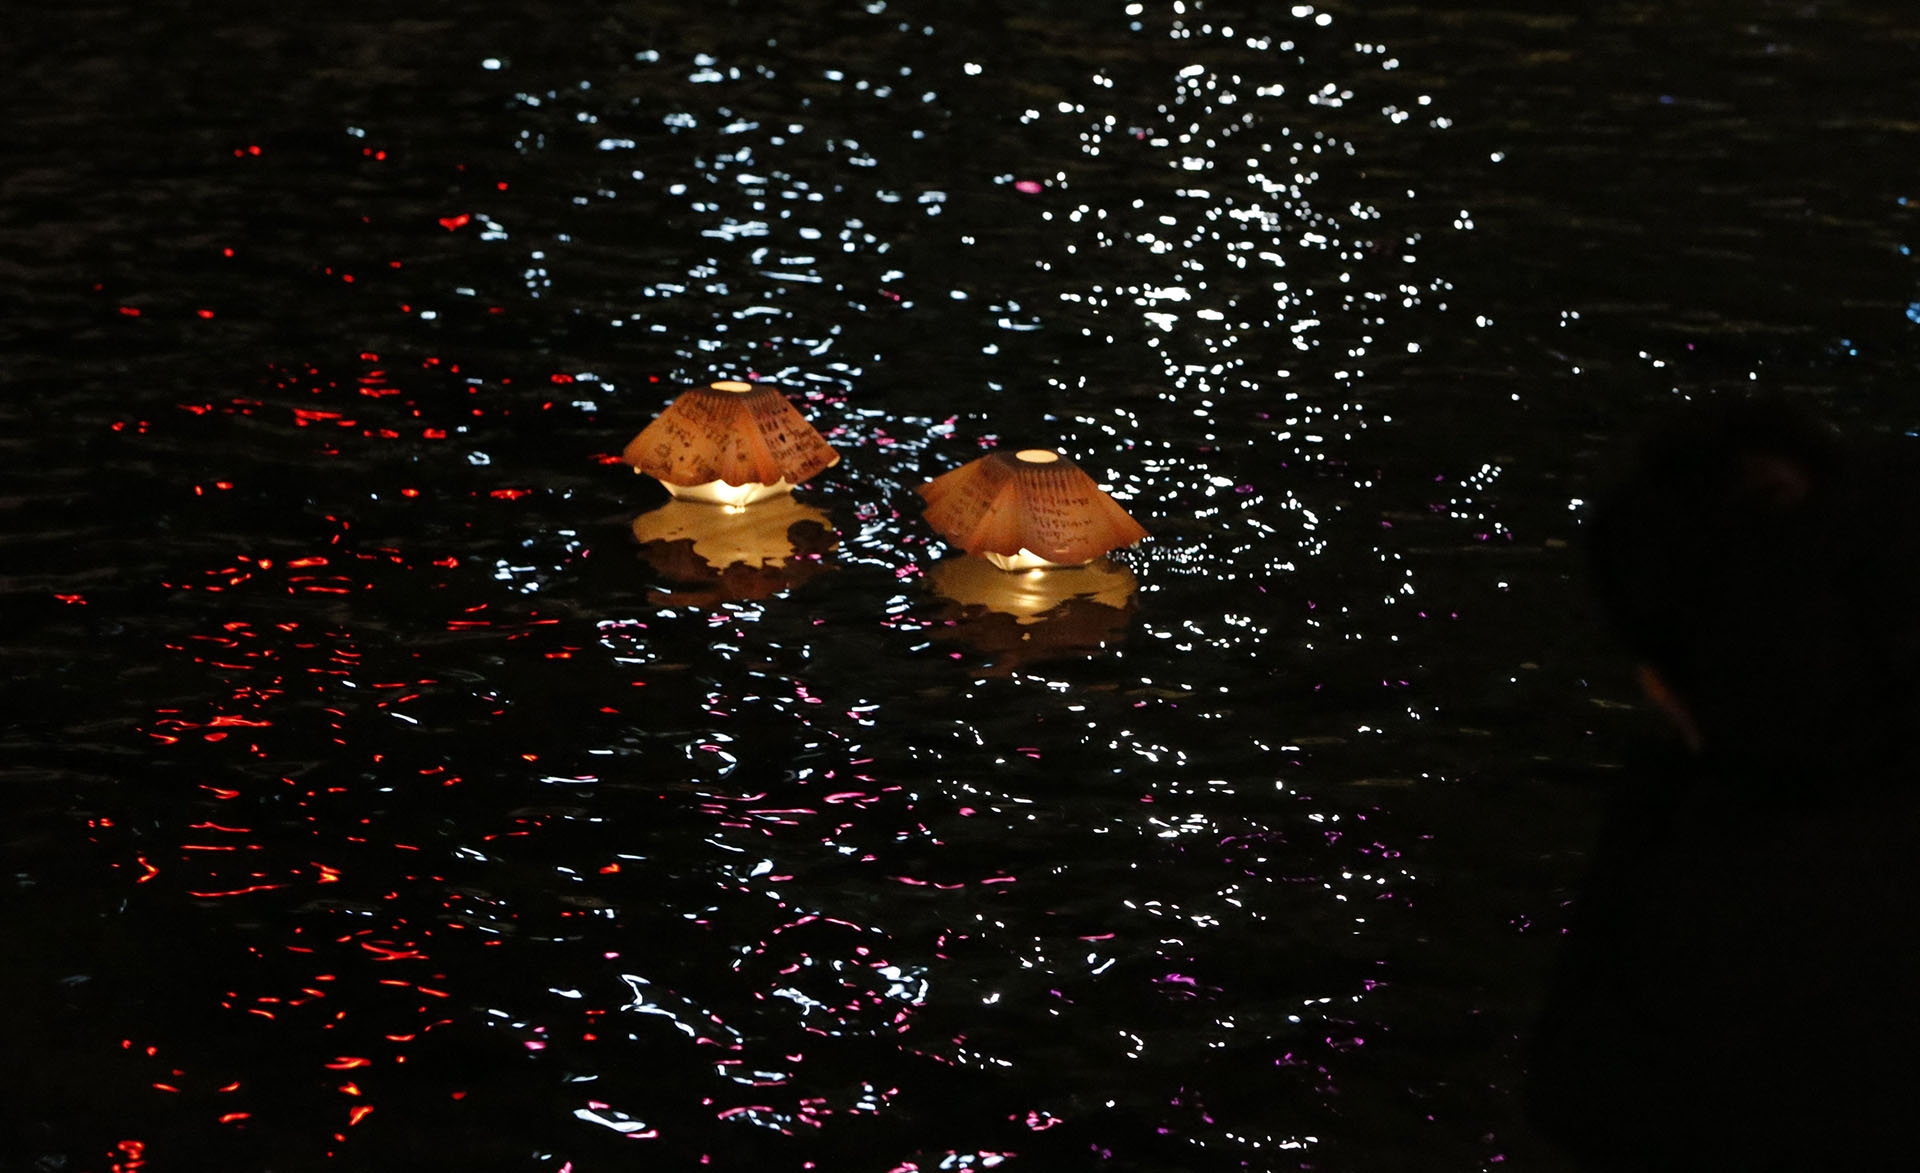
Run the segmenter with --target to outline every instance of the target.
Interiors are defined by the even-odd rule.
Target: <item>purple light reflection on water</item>
[[[211,1137],[246,1168],[254,1155],[460,1164],[480,1137],[505,1137],[528,1168],[595,1167],[640,1135],[664,1164],[836,1168],[852,1152],[906,1170],[1019,1156],[1044,1168],[1258,1162],[1311,1136],[1320,1162],[1396,1145],[1476,1168],[1517,1073],[1508,1038],[1532,953],[1500,937],[1554,882],[1531,862],[1570,849],[1536,775],[1593,752],[1539,728],[1598,697],[1570,686],[1558,541],[1601,409],[1566,365],[1655,377],[1623,355],[1666,353],[1627,309],[1582,329],[1543,302],[1486,315],[1458,268],[1526,256],[1529,300],[1553,290],[1553,249],[1480,246],[1459,194],[1499,190],[1484,147],[1558,158],[1537,131],[1442,128],[1486,71],[1573,60],[1546,30],[1479,24],[1469,72],[1453,24],[1413,9],[1315,24],[1283,7],[1026,14],[1017,32],[895,3],[751,22],[692,10],[664,33],[628,15],[539,29],[484,3],[426,38],[351,20],[314,41],[253,17],[209,43],[264,47],[205,72],[206,87],[268,67],[248,102],[183,90],[198,69],[129,72],[190,136],[141,121],[138,153],[95,162],[52,133],[47,168],[75,176],[73,209],[35,198],[65,265],[47,305],[93,288],[97,321],[22,320],[73,419],[74,468],[20,474],[50,537],[24,536],[22,590],[60,589],[30,680],[74,714],[54,737],[24,715],[8,746],[109,780],[46,798],[20,826],[38,889],[95,983],[82,1088],[162,1165]],[[848,454],[801,495],[832,518],[838,545],[747,575],[636,555],[624,530],[656,490],[602,460],[679,385],[739,371],[789,386]],[[912,486],[1007,436],[1083,453],[1156,534],[1128,559],[1132,602],[1024,625],[1005,613],[953,613],[923,589],[937,544],[919,525]],[[380,84],[292,67],[272,45],[312,42]],[[159,167],[164,216],[94,180]],[[1204,1114],[1163,1119],[1169,1089],[1192,1087]],[[1428,1034],[1434,1046],[1474,1080],[1421,1067]],[[1549,422],[1552,388],[1582,406]],[[1791,358],[1787,331],[1752,343]]]

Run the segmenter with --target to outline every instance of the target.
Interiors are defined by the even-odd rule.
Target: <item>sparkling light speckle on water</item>
[[[498,592],[376,647],[354,627],[228,620],[176,647],[233,684],[228,704],[155,717],[149,735],[170,746],[220,725],[245,741],[232,791],[208,795],[307,833],[252,840],[208,814],[209,842],[148,860],[156,880],[222,899],[301,893],[254,946],[275,972],[227,995],[226,1007],[365,1061],[342,1108],[382,1104],[383,1077],[448,1021],[477,1020],[533,1055],[584,1123],[717,1160],[728,1127],[792,1135],[891,1106],[913,1064],[1034,1071],[1091,1094],[1114,1062],[1165,1073],[1120,1078],[1094,1101],[1171,1118],[1188,1144],[1245,1151],[1312,1146],[1312,1110],[1230,1125],[1209,1119],[1177,1072],[1224,1048],[1331,1089],[1337,1057],[1363,1046],[1371,973],[1357,960],[1261,1003],[1219,1006],[1236,981],[1212,944],[1262,933],[1365,935],[1413,878],[1357,811],[1288,797],[1306,751],[1285,727],[1246,722],[1240,679],[1345,640],[1398,638],[1383,607],[1414,611],[1418,589],[1401,551],[1344,522],[1360,433],[1380,420],[1362,396],[1375,356],[1416,353],[1449,284],[1421,264],[1417,188],[1366,178],[1348,107],[1405,135],[1438,133],[1428,97],[1396,84],[1383,47],[1342,42],[1310,8],[1243,29],[1135,6],[1130,55],[1067,73],[1046,99],[1007,84],[963,40],[872,8],[863,35],[890,38],[884,66],[823,66],[772,36],[747,47],[635,46],[624,69],[530,85],[507,54],[482,61],[522,112],[510,159],[465,169],[438,222],[461,276],[395,293],[421,326],[546,312],[599,322],[596,370],[532,378],[437,349],[401,387],[371,350],[352,381],[288,372],[296,423],[356,441],[440,444],[471,469],[481,541],[385,548],[344,521],[306,557],[242,559],[174,585],[226,594],[384,591],[382,566],[465,601],[482,575]],[[841,540],[821,580],[795,595],[679,602],[670,583],[621,612],[580,585],[583,560],[608,557],[584,522],[554,524],[575,492],[505,452],[518,414],[568,413],[614,448],[678,386],[722,376],[781,382],[848,459],[804,497],[832,509]],[[1141,604],[1051,648],[1046,620],[1006,644],[1004,616],[952,613],[925,589],[924,570],[941,552],[904,502],[918,481],[1016,436],[1066,449],[1155,531],[1134,555]],[[1270,595],[1281,577],[1357,541],[1378,560],[1372,588],[1337,606]],[[276,778],[274,737],[284,725],[333,732],[332,759]],[[1014,1136],[1088,1112],[1039,1094],[999,1115]],[[434,790],[497,794],[491,818],[433,819]],[[936,391],[895,372],[903,346],[948,371]],[[346,994],[381,1007],[360,1030],[327,1018]],[[1370,845],[1281,864],[1280,843]],[[1011,114],[992,157],[964,145]],[[961,1168],[997,1156],[896,1152]],[[672,1090],[633,1074],[666,1066],[686,1073]],[[370,800],[411,811],[341,817]],[[1083,1023],[1082,1003],[1131,1007]],[[267,407],[231,399],[207,409],[252,414]]]
[[[1494,119],[1471,69],[1567,67],[1565,22],[1484,19],[1485,50],[1447,16],[1177,0],[970,16],[949,5],[876,1],[781,13],[609,11],[584,25],[525,30],[502,15],[420,23],[393,37],[237,23],[232,43],[326,60],[262,108],[173,89],[161,107],[213,170],[152,179],[176,209],[138,266],[86,235],[121,221],[83,202],[35,248],[86,265],[91,326],[30,372],[65,374],[78,344],[112,353],[68,399],[88,457],[19,497],[56,512],[86,484],[113,504],[36,547],[33,589],[60,601],[46,655],[110,685],[48,684],[73,714],[45,759],[104,781],[20,822],[33,874],[63,872],[116,942],[66,966],[96,1034],[57,1049],[107,1116],[34,1141],[79,1168],[199,1159],[514,1169],[1130,1169],[1491,1168],[1512,1150],[1519,1028],[1579,816],[1541,778],[1605,769],[1626,686],[1593,688],[1565,555],[1590,487],[1602,381],[1647,400],[1897,358],[1911,333],[1912,283],[1842,330],[1750,306],[1698,311],[1612,287],[1581,233],[1653,248],[1587,203],[1546,213],[1502,186],[1509,171],[1612,144],[1611,124]],[[725,378],[777,383],[843,457],[795,495],[809,514],[770,561],[715,569],[692,540],[635,545],[634,520],[667,498],[614,454],[681,389]],[[993,448],[1059,448],[1151,531],[1086,593],[1043,613],[946,596],[914,487]],[[1566,253],[1482,242],[1533,217],[1570,234]],[[1700,228],[1704,257],[1736,247]],[[1646,200],[1678,186],[1641,174]]]

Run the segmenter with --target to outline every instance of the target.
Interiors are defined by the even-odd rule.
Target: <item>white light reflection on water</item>
[[[1138,30],[1093,26],[1093,47],[1034,39],[1004,71],[968,27],[862,25],[858,39],[789,59],[756,41],[633,49],[627,69],[520,90],[509,188],[476,189],[457,242],[501,260],[490,285],[465,270],[441,300],[526,307],[572,348],[562,395],[612,451],[682,386],[728,375],[780,382],[844,457],[803,494],[831,515],[841,541],[823,575],[748,597],[643,594],[647,573],[583,513],[627,508],[632,489],[533,475],[507,421],[474,407],[470,467],[540,485],[493,492],[529,508],[485,565],[501,593],[556,609],[505,651],[525,677],[498,671],[507,797],[482,855],[521,964],[542,974],[537,990],[500,978],[474,997],[530,1052],[592,1085],[569,1111],[595,1128],[673,1144],[686,1116],[789,1135],[841,1114],[891,1113],[896,1093],[948,1070],[1017,1075],[1010,1141],[1147,1112],[1191,1143],[1235,1152],[1308,1146],[1364,1032],[1380,939],[1409,897],[1369,803],[1325,797],[1315,761],[1378,728],[1365,701],[1313,709],[1332,649],[1396,635],[1380,611],[1415,589],[1413,569],[1380,533],[1363,432],[1390,422],[1367,390],[1379,368],[1426,344],[1448,284],[1423,269],[1418,246],[1432,216],[1349,133],[1357,116],[1424,135],[1381,52],[1342,40],[1336,21],[1310,9],[1214,26],[1198,4],[1134,6]],[[913,486],[991,445],[1057,442],[1155,532],[1128,560],[1140,586],[1138,615],[1112,607],[1067,654],[975,645],[922,582],[937,543],[919,522]],[[612,1091],[654,1069],[695,1070],[709,1073],[696,1090]],[[1283,1108],[1209,1110],[1255,1076]],[[479,403],[513,402],[500,371],[467,375]],[[504,898],[496,891],[558,876],[564,897]],[[947,1150],[953,1168],[992,1164],[1000,1149]],[[534,670],[598,657],[576,676]]]
[[[150,364],[165,409],[60,386],[89,460],[65,479],[28,478],[54,529],[101,484],[151,540],[82,508],[33,555],[65,586],[35,689],[62,696],[72,739],[32,722],[14,750],[63,768],[136,695],[142,751],[99,768],[115,780],[29,813],[30,903],[90,881],[41,827],[65,821],[112,857],[126,946],[81,948],[111,1043],[68,1073],[84,1108],[104,1085],[85,1065],[105,1052],[168,1117],[276,1158],[375,1163],[417,1134],[422,1144],[537,1137],[542,1165],[986,1167],[1012,1152],[1039,1169],[1365,1164],[1357,1145],[1450,1155],[1380,1166],[1480,1168],[1512,1073],[1492,1025],[1481,1039],[1418,1034],[1496,1018],[1431,907],[1512,896],[1487,878],[1566,849],[1494,791],[1530,767],[1526,717],[1570,706],[1525,690],[1555,620],[1525,615],[1508,597],[1557,573],[1538,555],[1588,496],[1584,456],[1554,443],[1619,423],[1589,385],[1694,394],[1722,362],[1729,381],[1778,382],[1815,334],[1833,353],[1803,368],[1886,368],[1865,304],[1910,331],[1911,275],[1858,298],[1791,246],[1883,234],[1828,177],[1745,180],[1730,145],[1801,118],[1796,147],[1894,141],[1899,86],[1882,87],[1871,139],[1823,115],[1816,128],[1779,78],[1818,79],[1793,52],[1757,84],[1749,35],[1694,22],[1699,47],[1748,46],[1658,127],[1580,109],[1645,105],[1619,48],[1658,24],[1164,0],[1120,6],[953,6],[936,1],[598,11],[591,31],[482,5],[420,36],[339,21],[311,48],[343,63],[320,89],[296,65],[256,109],[213,99],[259,61],[278,61],[267,23],[221,43],[262,49],[124,81],[157,99],[147,122],[75,134],[92,87],[45,84],[22,331],[67,340],[27,359],[102,384]],[[774,377],[836,438],[844,464],[803,491],[843,535],[838,551],[812,550],[814,576],[671,590],[625,529],[654,488],[601,463],[684,383]],[[1035,442],[1066,448],[1155,530],[1132,555],[1135,597],[1050,644],[929,593],[914,484],[988,447]],[[1495,130],[1444,109],[1500,88],[1543,97]],[[1437,882],[1427,832],[1499,845]],[[1793,293],[1727,307],[1731,276],[1786,271]],[[404,90],[416,64],[463,43],[471,75]],[[1515,254],[1475,257],[1479,306],[1449,283],[1475,236]],[[59,179],[150,173],[169,199]],[[1732,181],[1674,197],[1670,177],[1727,164]],[[1524,430],[1484,412],[1546,385]],[[1604,195],[1543,173],[1623,167]],[[1532,194],[1503,189],[1484,159],[1531,170]],[[1856,63],[1871,36],[1816,43]],[[191,161],[237,146],[231,172]]]

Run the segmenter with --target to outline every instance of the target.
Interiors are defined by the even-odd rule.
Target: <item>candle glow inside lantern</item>
[[[781,495],[838,461],[838,455],[775,386],[725,380],[684,392],[626,446],[621,458],[638,472],[656,477],[675,498],[738,508]]]
[[[920,486],[927,522],[951,544],[1009,571],[1080,566],[1118,547],[1133,545],[1147,532],[1084,472],[1057,452],[1045,448],[988,454]]]

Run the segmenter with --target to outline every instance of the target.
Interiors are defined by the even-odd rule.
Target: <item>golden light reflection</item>
[[[977,606],[1008,615],[1021,624],[1043,623],[1062,604],[1078,599],[1120,612],[1128,611],[1138,582],[1132,571],[1104,557],[1082,566],[1029,570],[1011,573],[1000,570],[983,558],[966,555],[944,559],[931,567],[928,578],[936,593],[965,607]]]
[[[1132,618],[1137,580],[1132,571],[1105,557],[1081,566],[1008,572],[975,555],[946,558],[930,567],[927,580],[935,593],[953,604],[948,617],[950,635],[995,658],[999,667],[1006,670],[1026,661],[1064,655],[1082,655],[1095,653],[1121,636]]]
[[[796,585],[832,567],[828,558],[838,546],[838,536],[827,513],[786,496],[743,507],[729,507],[676,499],[635,518],[630,527],[643,555],[661,575],[679,584],[711,587],[720,598],[763,598]]]

